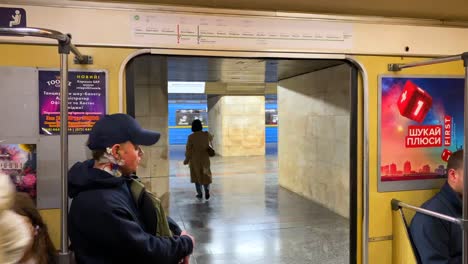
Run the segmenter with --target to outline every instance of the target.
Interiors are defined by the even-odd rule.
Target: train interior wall
[[[369,151],[370,164],[369,185],[370,190],[369,227],[370,231],[369,238],[387,237],[393,235],[393,239],[373,242],[369,241],[369,263],[399,263],[395,256],[402,256],[402,250],[408,247],[399,247],[400,239],[405,236],[398,236],[393,232],[402,232],[395,228],[393,224],[396,220],[390,209],[390,199],[395,198],[412,204],[419,205],[433,195],[437,190],[426,190],[379,193],[377,188],[378,126],[377,112],[378,102],[378,76],[382,74],[394,74],[387,71],[387,63],[401,63],[414,61],[424,58],[404,58],[393,56],[359,56],[355,58],[361,62],[368,75],[369,89],[369,98],[364,98],[369,100],[369,125],[370,129],[369,140],[370,146]],[[58,68],[59,57],[55,46],[1,44],[0,51],[4,55],[0,64],[5,67],[25,67]],[[109,113],[118,112],[118,103],[119,99],[118,88],[118,73],[120,64],[135,49],[115,48],[100,48],[84,47],[81,52],[93,55],[96,64],[89,66],[82,66],[72,65],[71,67],[77,69],[106,69],[109,74],[109,105],[108,109]],[[463,68],[460,62],[406,70],[404,74],[421,74],[438,75],[442,74],[455,75],[463,75]],[[41,208],[41,213],[45,218],[49,226],[54,244],[59,247],[60,229],[60,210],[56,208]],[[358,215],[362,215],[362,191],[361,187],[363,178],[359,177],[358,182],[359,191]],[[363,117],[363,98],[362,82],[367,80],[361,80],[361,85],[359,91],[360,99],[358,116]],[[362,256],[360,256],[362,237],[358,234],[358,264]],[[358,140],[358,159],[363,157],[362,147],[363,142]],[[361,218],[358,218],[357,228],[360,235],[363,230]],[[362,163],[358,162],[358,175],[362,175],[363,168]],[[359,137],[363,135],[362,124],[362,118],[359,122]],[[161,123],[167,128],[168,119]],[[38,195],[43,195],[39,188]],[[54,199],[60,200],[58,194]],[[29,119],[21,122],[31,122]],[[15,118],[12,114],[11,119]]]

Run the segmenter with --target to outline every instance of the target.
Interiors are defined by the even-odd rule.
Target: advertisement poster
[[[68,109],[69,113],[68,128],[70,134],[85,134],[89,133],[94,123],[106,114],[106,71],[69,71],[69,86]],[[39,70],[39,111],[40,133],[47,135],[56,135],[60,134],[60,72],[52,70]]]
[[[206,109],[179,109],[181,110],[176,110],[176,125],[179,126],[191,126],[193,120],[199,119],[205,127],[206,124],[207,126],[208,115]]]
[[[446,177],[446,164],[450,154],[463,147],[464,78],[446,77],[393,77],[382,76],[380,80],[380,160],[379,191],[388,191],[438,188]]]
[[[37,193],[37,169],[36,171],[37,161],[36,144],[0,144],[0,172],[8,176],[16,186],[17,191],[29,193],[28,194],[36,201]]]
[[[277,125],[278,123],[278,114],[277,109],[265,109],[265,124],[268,125]]]

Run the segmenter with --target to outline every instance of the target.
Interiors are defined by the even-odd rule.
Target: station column
[[[226,95],[222,96],[210,96],[208,100],[209,132],[214,135],[213,145],[218,154],[222,156],[252,156],[265,155],[265,97],[252,95],[244,96],[237,96]]]

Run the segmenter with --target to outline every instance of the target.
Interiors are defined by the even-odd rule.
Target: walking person
[[[212,182],[212,175],[210,167],[209,151],[211,142],[214,137],[208,132],[202,131],[203,127],[201,121],[197,119],[192,122],[192,134],[189,135],[185,154],[184,165],[189,165],[190,170],[191,182],[195,184],[197,195],[195,196],[199,199],[203,198],[202,185],[205,192],[205,199],[210,200],[210,185]]]

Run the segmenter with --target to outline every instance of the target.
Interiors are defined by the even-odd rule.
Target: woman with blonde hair
[[[47,226],[44,222],[35,205],[34,202],[27,193],[19,192],[16,195],[13,207],[13,211],[25,218],[29,225],[33,238],[33,242],[30,248],[26,252],[20,262],[22,264],[53,264],[57,263],[57,253],[49,235]]]
[[[17,214],[11,210],[14,201],[15,193],[16,192],[9,176],[0,173],[0,264],[17,264],[24,256],[26,251],[31,247],[32,241],[32,235],[30,227],[26,221],[25,218]]]

